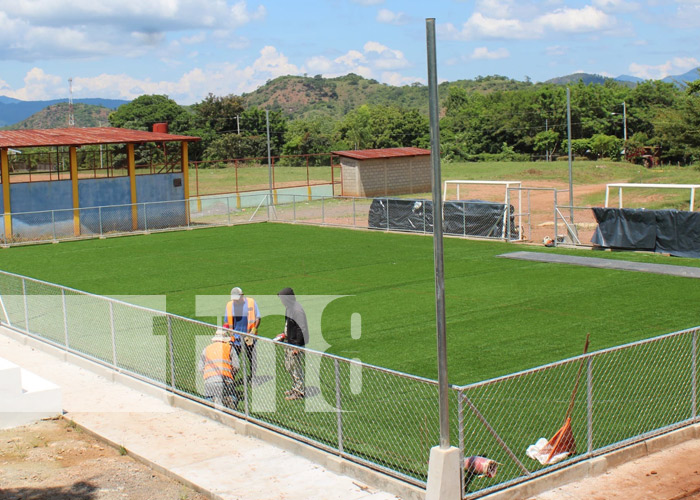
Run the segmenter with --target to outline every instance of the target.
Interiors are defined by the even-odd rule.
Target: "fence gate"
[[[555,241],[557,236],[562,234],[562,228],[556,226],[557,216],[556,210],[557,206],[557,197],[569,191],[554,188],[524,187],[508,187],[507,192],[508,204],[513,207],[512,218],[517,226],[516,230],[510,231],[508,241],[526,241],[541,242],[547,235]]]

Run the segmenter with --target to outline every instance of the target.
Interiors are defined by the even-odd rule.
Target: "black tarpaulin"
[[[694,212],[671,210],[659,210],[627,209],[595,207],[593,211],[598,225],[591,241],[596,245],[608,248],[614,248],[653,251],[659,253],[667,253],[675,256],[700,258],[700,213]]]
[[[504,217],[505,205],[477,200],[443,202],[443,230],[445,234],[501,238],[505,235],[504,226]],[[432,201],[423,200],[397,199],[375,198],[370,207],[368,220],[370,228],[401,231],[414,231],[431,233],[433,229],[433,218]],[[514,222],[514,208],[510,206],[510,225],[512,237],[517,237],[517,229]]]

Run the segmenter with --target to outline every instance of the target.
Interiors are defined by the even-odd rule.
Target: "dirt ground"
[[[602,475],[593,477],[552,490],[537,496],[532,500],[700,500],[700,440],[695,439],[637,460],[626,463]]]
[[[162,499],[167,500],[203,500],[208,498],[136,461],[127,455],[103,443],[62,419],[42,421],[18,428],[0,431],[0,500],[114,500],[119,499],[142,500]]]

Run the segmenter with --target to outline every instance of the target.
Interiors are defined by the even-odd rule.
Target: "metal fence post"
[[[52,217],[52,229],[53,239],[55,242],[56,238],[56,234],[55,215],[55,211],[53,210],[51,211]]]
[[[554,246],[557,247],[558,245],[558,208],[557,191],[555,188],[554,193]]]
[[[593,401],[592,394],[593,386],[592,388],[593,378],[592,369],[593,357],[589,357],[587,361],[587,453],[591,455],[593,448]]]
[[[111,333],[112,349],[112,358],[113,366],[117,367],[117,359],[116,340],[115,336],[114,319],[113,304],[110,300],[109,305],[110,329]]]
[[[175,389],[175,368],[174,349],[174,345],[172,331],[172,319],[170,316],[166,316],[167,320],[167,325],[168,343],[169,353],[170,375],[170,385],[172,389]]]
[[[691,398],[691,415],[694,420],[697,416],[697,330],[695,330],[692,335],[691,354],[691,385],[692,389]]]
[[[25,328],[25,332],[29,333],[28,314],[28,303],[26,289],[26,281],[23,277],[22,280],[22,288],[23,298],[24,310]]]
[[[69,348],[69,335],[68,331],[67,312],[66,303],[65,290],[61,288],[62,304],[63,323],[64,329],[64,338],[65,346]]]
[[[144,232],[148,232],[147,215],[147,210],[146,203],[143,203],[143,207],[144,225]]]
[[[242,375],[244,387],[244,411],[246,416],[249,417],[249,388],[247,372],[248,359],[247,354],[247,345],[245,341],[245,338],[241,338],[241,345],[242,349],[241,353],[242,363]],[[252,373],[252,365],[251,367],[251,375]]]
[[[342,453],[344,451],[343,442],[342,412],[341,390],[340,377],[339,363],[337,357],[334,361],[335,380],[336,398],[337,429],[338,451]]]
[[[389,209],[388,198],[385,198],[386,208],[386,229],[388,232],[389,228]]]
[[[102,216],[101,205],[99,208],[98,206],[98,210],[99,228],[99,233],[101,237],[103,235],[103,231]]]
[[[230,205],[230,197],[228,197],[226,198],[227,210],[227,222],[229,226],[231,224]]]
[[[465,455],[464,451],[465,447],[464,426],[464,394],[462,390],[457,391],[458,415],[458,445],[460,453],[460,463],[464,464]],[[461,491],[464,492],[464,473],[460,474],[461,487]]]
[[[504,208],[505,212],[506,223],[504,229],[506,232],[505,237],[505,241],[510,242],[511,240],[511,225],[510,202],[510,189],[508,186],[506,189],[506,204]]]
[[[356,198],[354,197],[352,198],[353,216],[353,227],[356,227]]]

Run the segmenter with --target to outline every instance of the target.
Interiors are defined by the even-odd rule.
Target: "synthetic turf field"
[[[233,285],[241,286],[248,295],[274,295],[284,286],[292,286],[299,295],[349,295],[332,303],[323,314],[323,337],[331,346],[328,351],[374,364],[431,378],[436,378],[434,291],[432,237],[267,223],[12,248],[0,250],[1,269],[103,295],[166,294],[169,312],[194,318],[195,295],[226,295]],[[499,259],[496,255],[523,248],[498,242],[445,239],[445,255],[448,350],[450,383],[461,384],[512,372],[580,354],[586,332],[591,332],[591,351],[700,324],[697,308],[700,292],[697,280],[671,276]],[[700,262],[644,254],[570,251],[571,254],[700,267]],[[283,317],[265,318],[260,333],[272,337],[280,331]],[[350,314],[361,313],[363,334],[357,341],[350,337]]]

